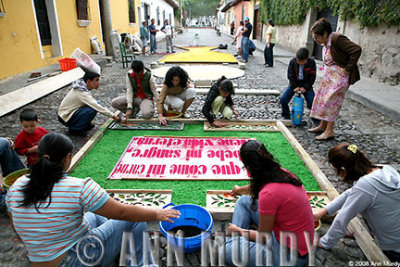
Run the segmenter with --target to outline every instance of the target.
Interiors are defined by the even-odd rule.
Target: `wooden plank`
[[[281,94],[279,90],[271,89],[236,89],[235,91],[235,95],[256,95],[254,96],[263,95],[279,95]],[[197,94],[207,94],[209,90],[209,88],[199,88],[195,87],[194,89],[195,89]],[[161,92],[161,88],[163,87],[158,87],[157,90],[157,92]]]
[[[109,118],[101,127],[88,141],[74,156],[72,159],[70,166],[67,171],[67,174],[71,172],[75,169],[78,164],[85,156],[90,150],[100,139],[108,128],[110,124],[114,121],[112,118]],[[113,114],[118,116],[120,113],[120,111],[117,111]]]
[[[172,195],[172,190],[166,189],[107,189],[105,190],[109,193],[171,193]]]
[[[225,122],[244,123],[259,123],[272,124],[276,124],[278,120],[263,120],[245,119],[235,120],[233,121],[221,119],[223,120],[219,120]],[[207,120],[202,118],[198,118],[194,119],[195,118],[188,119],[180,118],[177,118],[173,119],[169,119],[167,120],[176,121],[180,121],[185,123],[186,124],[192,124],[206,122]],[[134,119],[129,119],[128,118],[127,123],[136,123],[146,121],[158,121],[158,118],[153,118],[146,120],[142,119],[138,119],[132,118]],[[281,122],[287,127],[293,126],[291,120],[281,120]]]
[[[53,92],[65,86],[78,79],[83,77],[84,71],[80,68],[75,68],[75,69],[65,72],[53,77],[48,78],[31,85],[26,86],[1,96],[0,97],[0,117],[28,104]]]
[[[277,127],[275,122],[264,122],[260,121],[256,122],[247,122],[229,121],[225,122],[227,126],[223,127],[212,127],[208,121],[207,121],[205,122],[204,123],[204,131],[220,132],[221,131],[229,131],[250,132],[280,132],[280,131]],[[269,128],[261,128],[264,127],[266,126]],[[236,126],[240,128],[235,128]]]
[[[321,188],[326,191],[329,199],[332,200],[339,196],[339,194],[327,178],[322,172],[313,160],[282,122],[278,121],[277,124],[282,133],[294,149],[299,157],[301,158],[316,180]],[[356,239],[356,241],[370,262],[389,262],[388,258],[384,255],[382,251],[376,244],[374,240],[370,234],[361,223],[359,219],[356,217],[349,223],[348,227],[351,232],[353,232]]]
[[[328,195],[329,199],[333,199],[340,195],[338,193],[334,188],[327,178],[312,159],[309,155],[282,122],[278,121],[277,124],[278,127],[287,140],[291,145],[296,152],[298,156],[302,159],[306,166],[317,181],[321,189],[326,191]]]
[[[217,179],[212,177],[202,178],[175,178],[171,177],[171,178],[166,177],[160,178],[149,177],[131,178],[133,177],[126,178],[122,177],[121,179],[113,179],[107,178],[110,180],[143,180],[163,181],[168,181],[166,180],[173,181],[211,181],[209,180],[216,181],[239,181],[248,180],[251,178],[245,179],[247,178],[219,178]]]
[[[162,208],[164,206],[171,203],[172,197],[172,190],[160,190],[138,189],[106,189],[107,193],[112,197],[118,201],[125,204],[132,205],[138,205],[148,207]]]

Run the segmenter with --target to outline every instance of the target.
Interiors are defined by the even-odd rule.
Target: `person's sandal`
[[[182,117],[187,119],[191,118],[191,115],[187,112],[183,113],[182,112]]]

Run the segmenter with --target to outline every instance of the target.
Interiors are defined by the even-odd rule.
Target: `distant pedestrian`
[[[155,23],[155,19],[151,19],[151,24],[149,25],[150,37],[150,52],[152,53],[156,53],[157,51],[157,44],[156,35],[159,30],[156,29]]]
[[[273,67],[273,47],[275,46],[276,40],[275,36],[276,34],[276,30],[274,26],[274,23],[272,19],[269,19],[268,22],[268,26],[266,34],[266,45],[264,49],[264,54],[265,64],[263,64],[267,67]]]
[[[86,72],[83,78],[73,82],[72,88],[62,101],[58,110],[58,120],[69,129],[68,134],[80,136],[86,136],[86,132],[93,128],[95,126],[92,121],[98,112],[102,113],[102,114],[115,120],[119,120],[118,116],[113,115],[110,110],[100,105],[94,98],[90,92],[99,88],[100,80],[100,74],[90,72]]]
[[[38,125],[39,123],[39,119],[37,114],[34,110],[30,109],[24,109],[20,115],[20,123],[23,130],[15,137],[15,151],[20,155],[27,156],[27,162],[28,168],[38,161],[38,144],[42,137],[46,135],[48,131]]]
[[[166,37],[166,47],[167,53],[170,53],[170,49],[172,53],[175,53],[174,48],[172,41],[172,40],[174,36],[173,28],[169,23],[168,19],[166,19],[164,23],[164,25],[161,29],[161,31],[165,33]]]
[[[235,24],[233,20],[230,25],[230,31],[231,35],[234,35]]]
[[[319,87],[315,95],[311,113],[311,117],[322,120],[318,126],[309,130],[311,133],[323,133],[317,136],[315,140],[324,141],[334,139],[334,124],[339,115],[340,110],[349,86],[360,79],[360,74],[357,65],[362,50],[360,46],[352,42],[345,36],[339,33],[332,33],[332,28],[330,22],[325,18],[321,18],[313,25],[311,30],[315,41],[319,44],[324,45],[323,51],[324,69],[324,73]]]
[[[147,27],[147,22],[143,20],[142,25],[140,28],[140,38],[142,42],[142,51],[143,55],[145,55],[147,46],[148,46],[149,37],[149,33]]]
[[[281,95],[280,101],[282,108],[282,116],[286,119],[290,119],[289,103],[295,93],[302,93],[304,96],[307,103],[307,107],[311,110],[314,98],[313,85],[316,79],[316,64],[313,58],[309,58],[309,50],[306,48],[300,48],[296,53],[296,57],[291,60],[289,64],[287,73],[289,81],[289,85],[282,96]]]
[[[224,127],[225,123],[215,120],[215,116],[221,113],[222,117],[227,119],[231,119],[234,113],[238,117],[239,115],[234,108],[234,104],[231,96],[235,94],[234,89],[232,81],[228,79],[223,75],[217,82],[213,84],[208,93],[205,100],[202,110],[203,115],[207,118],[211,126],[216,127]]]
[[[242,35],[241,48],[242,58],[241,62],[243,63],[247,63],[249,54],[250,44],[249,40],[252,30],[252,24],[248,21],[250,20],[248,16],[244,18],[244,30],[242,31]]]
[[[244,22],[242,21],[240,21],[240,26],[239,26],[234,39],[233,43],[237,42],[236,43],[236,47],[238,52],[237,53],[235,56],[241,56],[241,46],[242,34],[244,27]]]

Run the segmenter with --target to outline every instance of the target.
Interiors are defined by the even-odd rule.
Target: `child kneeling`
[[[215,116],[220,113],[223,118],[231,119],[234,113],[237,118],[239,114],[235,111],[233,101],[231,96],[235,94],[232,81],[231,81],[224,76],[222,76],[217,82],[213,84],[208,93],[206,97],[202,112],[209,122],[211,126],[216,127],[224,127],[226,124],[222,122],[215,120]]]

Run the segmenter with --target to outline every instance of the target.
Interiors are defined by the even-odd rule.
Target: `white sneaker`
[[[191,116],[188,112],[186,112],[182,114],[183,119],[184,118],[188,118],[186,119],[191,118]]]

